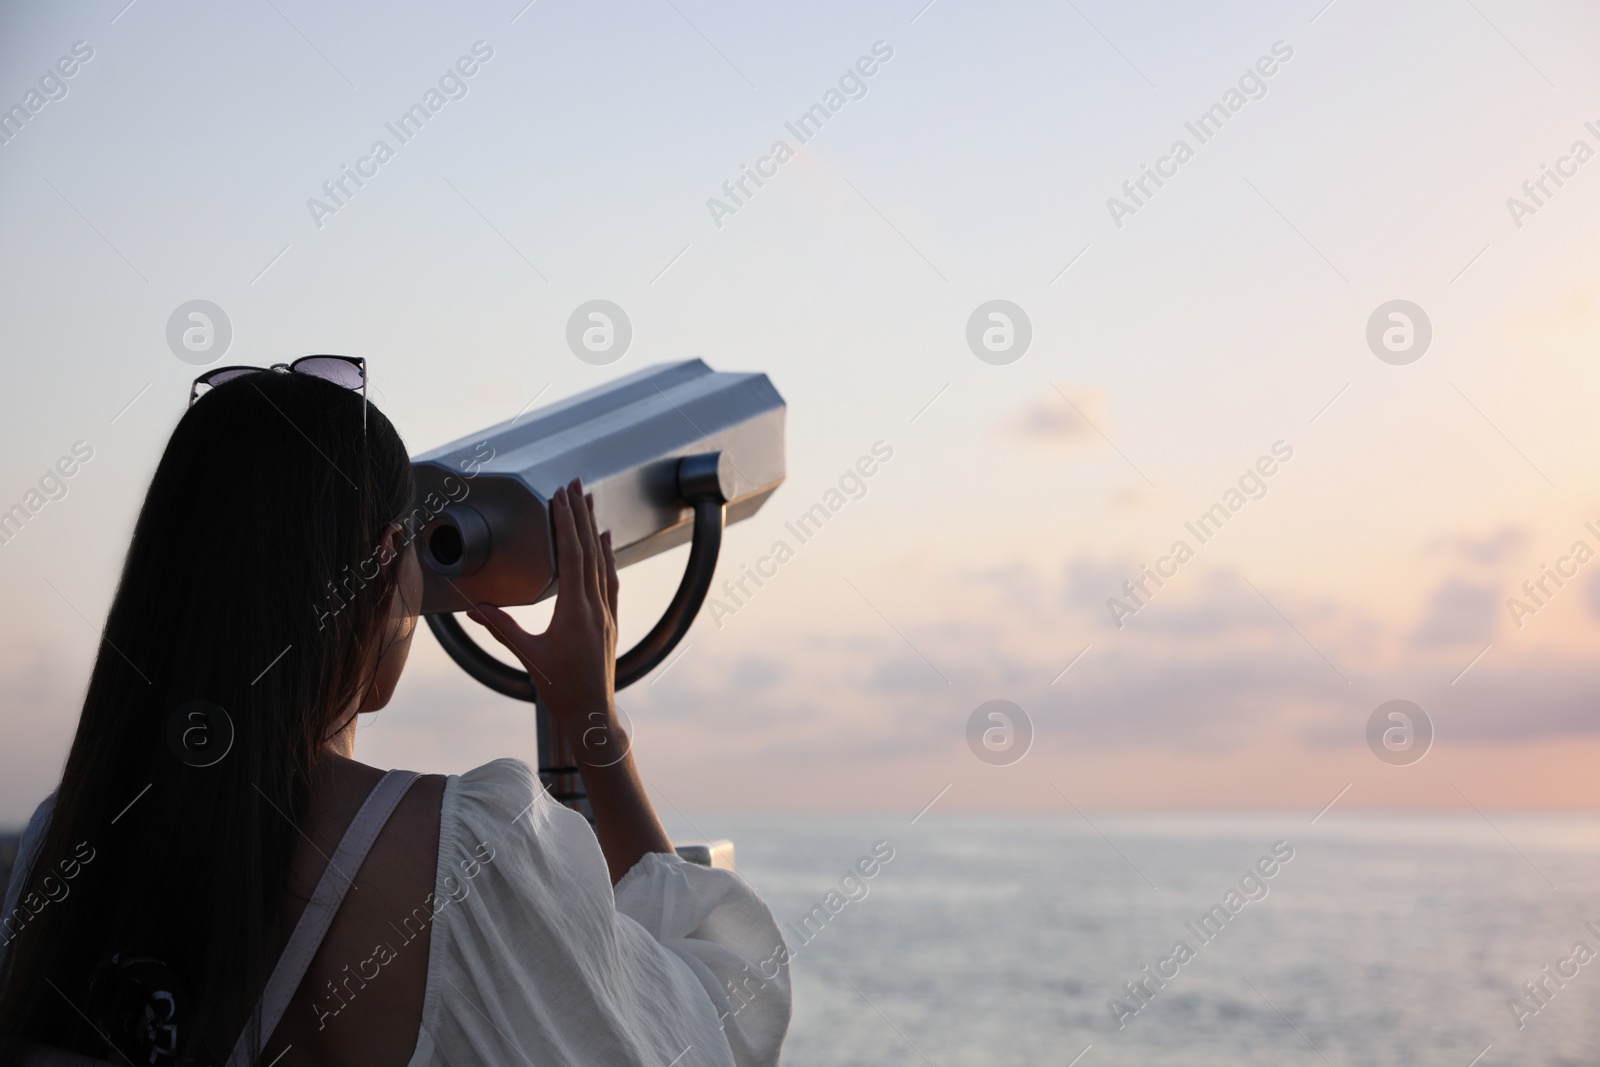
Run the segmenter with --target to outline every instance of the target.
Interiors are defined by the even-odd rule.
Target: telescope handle
[[[720,551],[725,519],[725,502],[719,499],[703,498],[693,503],[694,521],[690,552],[682,580],[670,603],[657,623],[634,647],[617,658],[615,688],[620,690],[643,678],[667,657],[688,632],[710,589]]]

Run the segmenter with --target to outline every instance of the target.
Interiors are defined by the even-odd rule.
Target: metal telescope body
[[[677,484],[681,458],[720,452],[727,524],[756,513],[785,477],[784,402],[765,374],[715,372],[699,359],[651,367],[425,453],[413,459],[419,499],[428,515],[420,548],[425,569],[422,613],[465,611],[480,601],[502,606],[535,603],[556,593],[556,564],[548,504],[555,491],[577,476],[593,496],[598,528],[610,531],[619,568],[691,540],[694,511]]]
[[[725,525],[754,515],[785,479],[785,403],[765,374],[718,372],[696,359],[653,366],[414,457],[418,505],[406,522],[407,534],[417,537],[424,575],[422,611],[446,651],[472,676],[503,695],[537,702],[537,690],[527,673],[482,650],[453,615],[480,602],[503,606],[537,603],[557,592],[557,563],[549,508],[554,492],[577,476],[592,495],[599,530],[610,530],[619,568],[686,542],[692,544],[683,580],[662,618],[637,646],[617,658],[618,690],[649,673],[686,634],[710,587]],[[540,771],[555,798],[589,813],[571,750],[540,708]]]

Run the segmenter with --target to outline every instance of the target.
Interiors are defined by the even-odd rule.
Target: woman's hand
[[[533,677],[541,702],[549,709],[558,727],[576,744],[595,724],[613,722],[618,579],[609,531],[597,534],[592,497],[585,497],[580,480],[574,479],[570,485],[556,491],[550,504],[556,543],[558,594],[552,619],[544,633],[530,634],[501,608],[479,603],[467,616],[482,624],[523,663]]]
[[[609,532],[598,535],[592,504],[577,480],[556,492],[551,503],[557,550],[558,594],[551,625],[541,634],[529,634],[500,608],[480,603],[468,616],[488,627],[498,640],[515,654],[532,675],[540,696],[578,760],[593,813],[596,833],[614,884],[648,852],[673,854],[674,849],[651,804],[618,721],[614,698],[617,593],[619,584]]]

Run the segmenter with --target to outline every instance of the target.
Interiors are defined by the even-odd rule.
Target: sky
[[[870,480],[753,595],[707,607],[675,658],[620,696],[647,783],[665,811],[1473,808],[1595,808],[1600,597],[1600,533],[1595,440],[1600,83],[1590,55],[1600,16],[1580,4],[1459,0],[1177,4],[895,2],[795,6],[537,1],[337,8],[294,0],[217,5],[114,0],[80,5],[0,5],[0,107],[23,109],[0,127],[0,510],[21,503],[74,447],[92,452],[0,550],[0,822],[20,822],[58,777],[135,513],[200,362],[225,358],[168,341],[193,300],[222,310],[229,363],[272,363],[315,351],[365,355],[379,404],[416,453],[651,364],[701,357],[716,369],[766,372],[788,403],[788,479],[758,515],[729,529],[718,583],[758,560],[865,455],[889,452]],[[363,721],[356,755],[375,764],[456,773],[499,755],[534,757],[531,711],[468,680],[424,633],[391,707]],[[672,595],[682,548],[623,571],[622,643],[641,637]],[[597,298],[624,309],[633,340],[609,365],[582,360],[567,344],[568,317]],[[428,121],[402,138],[390,127],[419,103]],[[1007,700],[1010,729],[983,708]],[[1408,700],[1404,724],[1378,708]]]

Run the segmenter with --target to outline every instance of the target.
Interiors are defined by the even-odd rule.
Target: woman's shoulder
[[[476,823],[503,818],[507,824],[545,792],[535,774],[524,761],[504,757],[459,774],[419,774],[399,800],[376,840],[371,854],[383,867],[394,861],[417,863],[432,867],[440,857],[440,845],[453,826],[464,819]],[[349,823],[349,818],[388,772],[379,767],[348,760],[341,769],[340,791],[349,799],[332,807],[345,809],[333,815],[339,833]]]
[[[443,801],[449,777],[442,774],[422,774],[414,781],[398,803],[378,843],[388,836],[390,844],[405,854],[408,861],[429,864],[436,861]]]
[[[468,881],[479,891],[472,910],[520,912],[538,898],[578,896],[611,906],[610,880],[595,837],[584,817],[554,800],[529,764],[516,758],[500,758],[456,775],[422,774],[406,792],[374,844],[362,872],[384,885],[400,885],[434,894],[435,904],[461,895]],[[350,784],[364,797],[386,772],[362,764],[348,769],[361,779]],[[488,880],[478,877],[484,867],[495,872]],[[330,855],[335,843],[331,834],[324,851]]]
[[[510,757],[501,757],[458,775],[449,776],[457,783],[458,790],[480,802],[491,802],[498,799],[508,800],[522,798],[525,805],[534,794],[543,792],[543,787],[530,766],[522,760]]]
[[[529,764],[516,758],[500,758],[458,774],[423,774],[417,778],[402,797],[373,846],[372,858],[383,868],[398,863],[438,866],[441,872],[451,866],[451,858],[464,845],[510,845],[524,851],[530,846],[559,844],[580,830],[592,838],[584,818],[553,800]],[[352,762],[345,770],[351,813],[386,774],[382,769]],[[349,821],[340,817],[340,829]]]
[[[533,868],[546,877],[553,874],[550,857],[558,855],[564,859],[553,866],[599,879],[607,890],[610,882],[594,835],[583,815],[555,801],[527,762],[503,757],[449,778],[444,789],[439,838],[439,861],[441,877],[459,861],[471,856],[503,856],[504,869],[526,868],[520,872],[524,877],[534,873]]]
[[[421,774],[410,784],[383,825],[368,854],[368,864],[391,870],[398,864],[409,866],[416,864],[431,865],[436,858],[440,826],[440,816],[449,776],[438,774]],[[334,764],[314,807],[308,831],[318,860],[332,854],[360,808],[366,803],[376,787],[390,771],[345,758]],[[320,877],[322,864],[312,861],[317,869],[309,873]]]

